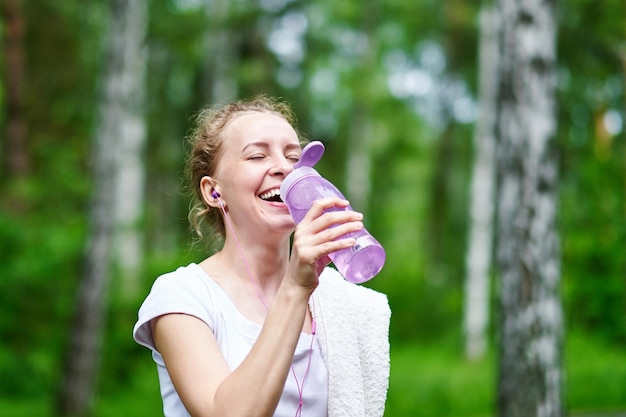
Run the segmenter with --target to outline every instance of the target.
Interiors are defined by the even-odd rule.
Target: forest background
[[[479,71],[479,3],[460,0],[331,1],[165,0],[148,2],[145,31],[138,31],[145,58],[145,78],[138,88],[135,110],[145,123],[145,140],[137,167],[146,177],[127,197],[138,196],[142,215],[131,227],[139,246],[129,264],[118,254],[104,290],[102,349],[92,416],[158,416],[161,407],[156,373],[148,351],[132,342],[131,333],[138,308],[156,276],[208,255],[200,248],[191,248],[186,216],[188,204],[180,183],[184,154],[183,142],[195,113],[206,104],[263,93],[284,98],[294,106],[304,136],[324,141],[327,151],[318,168],[339,187],[366,217],[367,227],[388,251],[385,269],[367,285],[388,294],[393,313],[391,329],[392,373],[386,416],[485,416],[494,415],[497,329],[495,295],[491,301],[487,351],[476,359],[465,358],[463,323],[466,268]],[[118,1],[3,1],[3,52],[0,57],[4,80],[0,90],[3,167],[0,182],[0,416],[53,416],[64,374],[81,280],[84,276],[94,189],[99,179],[92,167],[101,149],[94,145],[101,131],[108,43]],[[558,5],[558,141],[560,174],[558,226],[561,242],[561,289],[566,324],[564,353],[566,409],[571,413],[626,411],[626,152],[624,136],[626,31],[623,0],[571,0]],[[21,54],[16,65],[14,35],[21,32]],[[23,138],[21,148],[9,140],[16,135]]]

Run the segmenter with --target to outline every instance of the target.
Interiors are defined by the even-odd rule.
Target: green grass
[[[480,361],[472,362],[465,360],[452,343],[439,346],[423,345],[417,342],[409,344],[392,346],[390,387],[385,416],[390,417],[410,416],[431,417],[495,417],[495,359],[493,352]],[[568,335],[565,347],[564,360],[566,378],[565,407],[570,415],[594,413],[607,413],[626,412],[626,350],[600,342],[587,335],[573,333]]]
[[[407,416],[434,417],[494,417],[495,363],[493,352],[478,362],[471,362],[464,359],[454,343],[428,344],[417,342],[403,344],[392,344],[390,386],[385,417],[403,417]],[[600,414],[615,414],[620,411],[626,411],[626,350],[600,342],[589,336],[574,333],[568,334],[564,357],[567,379],[565,404],[569,415]],[[145,361],[137,365],[131,381],[119,385],[107,384],[108,388],[96,398],[94,417],[150,417],[162,415],[162,408],[156,372],[148,354]],[[50,417],[52,400],[49,394],[31,398],[6,398],[0,394],[0,416],[21,417]]]
[[[566,402],[568,409],[578,413],[595,412],[607,412],[624,411],[626,416],[626,347],[616,347],[592,339],[588,336],[573,334],[568,337],[565,348],[565,356],[567,396]]]
[[[423,346],[418,343],[392,346],[390,386],[385,417],[407,416],[434,417],[457,416],[472,417],[483,417],[491,415],[495,383],[493,362],[489,357],[475,362],[464,360],[450,345],[434,346]]]

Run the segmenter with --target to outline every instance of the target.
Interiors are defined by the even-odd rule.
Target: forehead
[[[297,134],[295,130],[285,118],[281,114],[266,112],[248,112],[242,114],[231,120],[224,130],[226,142],[234,145],[239,144],[245,144],[252,141],[279,139],[287,139],[298,140]]]

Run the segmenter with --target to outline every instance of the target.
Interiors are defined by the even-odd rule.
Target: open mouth
[[[259,195],[259,199],[260,198],[265,201],[272,202],[283,202],[280,195],[280,190],[277,188],[268,191]]]

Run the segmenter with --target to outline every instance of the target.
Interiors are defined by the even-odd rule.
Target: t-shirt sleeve
[[[212,303],[210,299],[210,294],[203,280],[183,269],[178,270],[158,277],[138,312],[138,320],[133,329],[133,337],[137,343],[152,350],[156,350],[154,343],[150,322],[155,318],[162,315],[175,313],[192,315],[203,321],[212,329],[215,327],[211,310]]]

